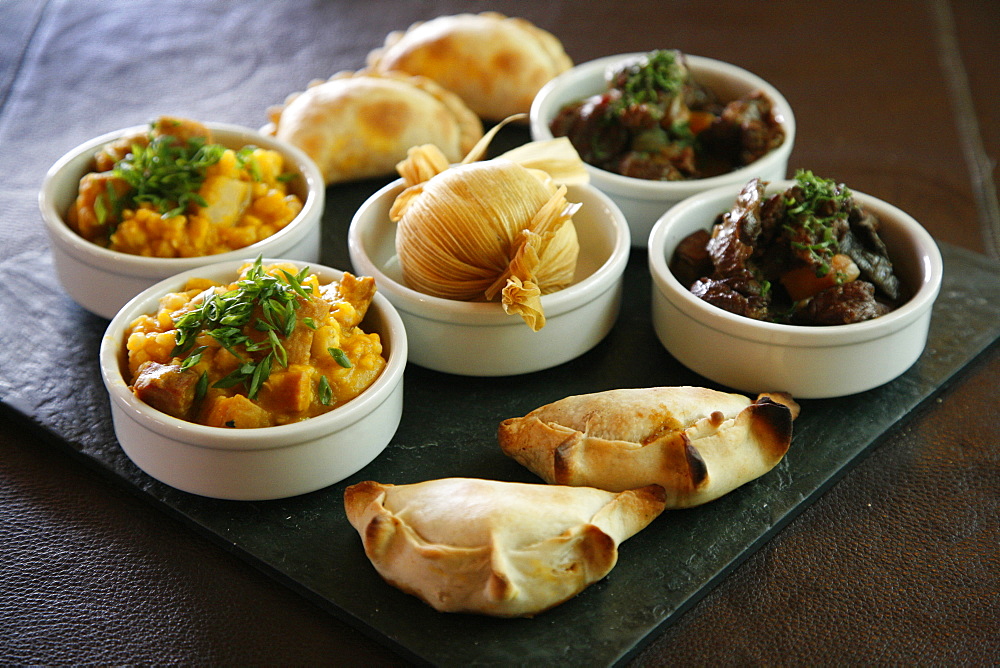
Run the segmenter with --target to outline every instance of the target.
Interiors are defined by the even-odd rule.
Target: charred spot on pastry
[[[662,485],[656,484],[652,484],[632,491],[637,496],[647,499],[661,506],[666,503],[666,491]]]
[[[746,409],[752,412],[751,428],[764,451],[775,459],[780,459],[788,450],[792,435],[792,410],[786,405],[776,402],[765,396]]]
[[[609,571],[617,561],[617,545],[613,538],[594,525],[589,525],[584,528],[579,544],[581,556],[580,560],[586,572],[593,574]]]
[[[639,511],[644,508],[649,509],[649,514],[648,516],[650,521],[661,513],[664,508],[667,500],[667,493],[665,488],[659,484],[653,484],[623,492],[623,496],[627,495],[629,506]]]
[[[793,398],[791,394],[784,392],[766,392],[759,395],[756,402],[760,402],[763,399],[768,399],[774,402],[788,407],[791,412],[791,417],[793,421],[798,418],[800,411],[800,406]]]
[[[708,482],[708,472],[706,463],[696,448],[691,444],[690,440],[686,434],[682,434],[684,448],[685,458],[687,462],[689,473],[689,477],[693,490],[696,490]]]

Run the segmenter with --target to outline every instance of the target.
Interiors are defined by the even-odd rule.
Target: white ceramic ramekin
[[[895,379],[913,365],[925,348],[933,304],[941,288],[943,268],[939,249],[928,232],[908,214],[879,199],[854,191],[855,202],[881,219],[879,233],[887,247],[897,275],[912,293],[912,297],[895,311],[869,321],[835,326],[800,326],[762,322],[725,311],[698,298],[676,279],[667,266],[679,241],[698,229],[709,229],[717,215],[733,207],[738,190],[727,186],[694,196],[672,208],[657,223],[650,236],[648,262],[653,281],[652,316],[657,335],[670,354],[687,367],[713,381],[744,392],[786,391],[801,399],[838,397],[869,390]],[[795,182],[783,181],[770,184],[768,194],[783,191]]]
[[[400,421],[403,397],[403,373],[407,358],[407,336],[398,313],[384,296],[377,293],[361,326],[367,332],[378,332],[388,363],[374,383],[353,400],[322,415],[287,425],[250,429],[227,429],[196,424],[164,414],[135,397],[121,371],[126,368],[125,333],[131,322],[140,315],[155,312],[161,295],[179,290],[189,278],[201,277],[227,283],[235,278],[242,261],[231,261],[190,270],[154,285],[135,297],[112,320],[101,343],[100,362],[102,377],[111,399],[111,411],[116,435],[123,450],[139,468],[160,481],[184,491],[210,497],[239,500],[258,500],[280,498],[306,493],[331,485],[360,470],[378,456],[393,437]],[[324,283],[339,280],[342,271],[299,261],[298,266],[308,266]],[[263,259],[265,264],[286,260]]]
[[[252,145],[281,152],[285,156],[287,169],[301,176],[289,182],[290,190],[303,201],[303,209],[292,222],[272,236],[242,249],[220,254],[193,258],[153,258],[112,251],[86,240],[67,225],[64,217],[77,195],[80,179],[93,168],[93,155],[100,147],[124,136],[133,136],[147,131],[149,126],[137,126],[105,134],[74,148],[57,161],[46,173],[39,196],[39,204],[50,242],[54,263],[60,282],[72,298],[88,311],[110,320],[131,298],[161,280],[187,270],[210,264],[259,255],[315,262],[320,258],[321,219],[324,205],[325,186],[316,164],[298,148],[250,129],[228,124],[206,123],[216,142],[233,149]]]
[[[581,248],[574,285],[541,297],[547,324],[537,332],[531,330],[520,317],[506,314],[499,303],[476,303],[437,298],[406,287],[395,259],[395,224],[389,219],[389,209],[403,187],[401,178],[378,191],[361,206],[351,224],[348,238],[351,261],[358,272],[375,277],[382,292],[399,311],[410,339],[410,361],[430,369],[453,374],[472,376],[500,376],[521,374],[553,367],[582,355],[600,342],[616,322],[621,300],[622,280],[630,249],[628,225],[614,203],[590,185],[569,186],[567,200],[583,204],[573,217]]]
[[[631,229],[632,245],[645,248],[652,228],[660,216],[676,203],[695,194],[718,187],[729,185],[737,189],[753,177],[773,180],[786,178],[787,163],[794,145],[796,126],[791,106],[776,88],[761,78],[734,65],[705,57],[686,55],[688,65],[694,77],[724,100],[732,100],[758,89],[764,91],[774,105],[774,113],[785,132],[784,143],[754,163],[728,173],[708,178],[685,181],[655,181],[623,176],[586,164],[591,184],[610,196],[622,211]],[[551,80],[536,96],[530,112],[530,125],[533,140],[552,139],[550,124],[563,106],[602,92],[606,89],[605,72],[645,54],[632,53],[608,56],[581,64]]]

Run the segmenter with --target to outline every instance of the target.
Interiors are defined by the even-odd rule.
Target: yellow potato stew
[[[273,235],[293,220],[302,209],[301,199],[288,191],[288,180],[296,176],[285,170],[283,154],[249,145],[235,150],[213,142],[212,132],[199,122],[162,116],[151,124],[145,135],[124,137],[100,149],[95,156],[94,169],[81,179],[77,197],[65,216],[70,227],[87,240],[112,250],[142,256],[168,258],[212,255],[242,248]]]
[[[132,391],[141,400],[160,411],[185,420],[216,427],[251,428],[287,424],[323,414],[356,397],[374,381],[386,364],[379,334],[364,332],[359,326],[375,293],[374,279],[344,273],[340,281],[321,285],[316,275],[290,264],[262,265],[260,258],[243,266],[236,281],[226,286],[204,279],[191,279],[182,291],[162,296],[157,313],[138,317],[127,330],[128,377]]]

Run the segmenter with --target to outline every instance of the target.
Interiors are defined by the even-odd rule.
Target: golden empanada
[[[271,123],[261,130],[299,147],[317,163],[327,184],[395,174],[396,164],[404,159],[410,147],[431,143],[439,147],[449,160],[457,162],[463,158],[483,135],[482,122],[458,96],[426,78],[398,73],[379,73],[362,70],[358,72],[341,72],[325,81],[314,81],[303,91],[289,95],[284,104],[267,110]]]
[[[616,493],[591,488],[505,482],[464,478],[449,478],[406,485],[395,485],[366,481],[347,488],[344,499],[348,519],[360,534],[366,554],[380,575],[390,584],[420,598],[439,611],[475,613],[502,617],[533,616],[570,598],[609,573],[617,561],[617,545],[644,528],[664,510],[663,490],[656,486]]]
[[[551,484],[590,486],[614,491],[656,484],[665,488],[667,508],[689,507],[711,501],[768,472],[782,459],[790,445],[793,419],[798,415],[798,405],[787,395],[780,393],[762,395],[754,402],[745,396],[696,387],[660,387],[643,389],[623,389],[569,397],[534,410],[524,417],[505,420],[499,427],[498,438],[502,451]]]
[[[411,25],[406,31],[394,31],[387,36],[384,46],[371,52],[368,57],[368,67],[381,71],[400,71],[428,77],[457,94],[484,120],[498,121],[518,113],[527,113],[535,96],[541,87],[556,75],[572,67],[572,62],[555,36],[524,19],[510,17],[494,12],[443,16]]]

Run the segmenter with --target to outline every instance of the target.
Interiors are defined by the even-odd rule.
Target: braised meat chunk
[[[890,311],[906,300],[905,289],[895,273],[885,245],[878,233],[879,219],[872,213],[858,207],[848,187],[800,170],[793,185],[784,192],[765,197],[766,183],[754,178],[742,188],[732,209],[716,218],[711,231],[698,230],[681,241],[670,261],[671,272],[696,296],[722,309],[753,319],[800,325],[839,325],[873,319]]]
[[[808,300],[803,307],[793,312],[792,319],[793,324],[824,325],[837,325],[863,321],[875,318],[889,311],[889,307],[876,301],[872,283],[856,280],[828,288],[818,293]]]
[[[554,137],[568,137],[584,161],[599,168],[633,178],[664,181],[696,179],[722,174],[752,163],[784,142],[785,133],[773,110],[773,102],[760,90],[739,99],[719,101],[715,93],[692,76],[683,53],[673,50],[658,50],[626,63],[608,77],[608,87],[604,92],[564,106],[549,125]]]
[[[199,377],[196,373],[182,369],[180,364],[162,364],[148,360],[140,366],[133,385],[133,391],[138,398],[153,407],[167,414],[180,419],[189,419],[191,411],[196,395],[196,389]]]

